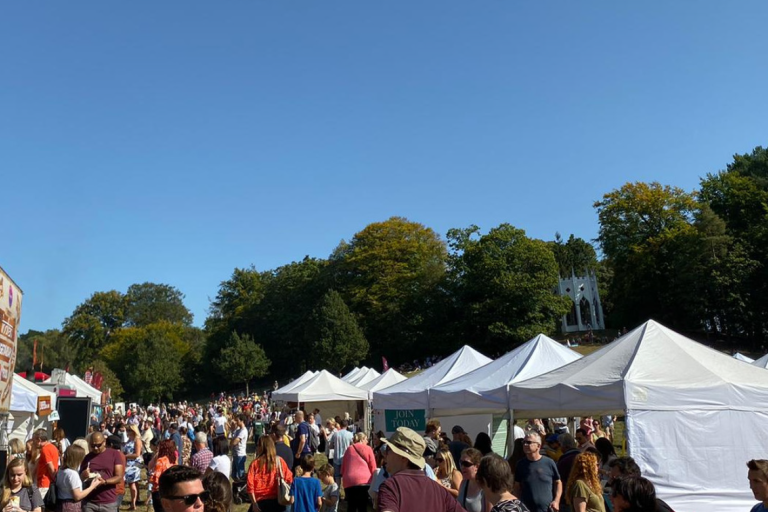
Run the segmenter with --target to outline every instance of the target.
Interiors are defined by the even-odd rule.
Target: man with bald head
[[[90,438],[89,444],[90,452],[85,457],[80,467],[81,478],[84,483],[97,474],[105,481],[83,500],[82,512],[118,512],[116,487],[124,478],[124,466],[120,454],[117,450],[107,447],[106,440],[102,432],[94,432]]]

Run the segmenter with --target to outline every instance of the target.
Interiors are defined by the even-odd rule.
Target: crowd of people
[[[220,395],[205,406],[183,403],[130,407],[126,412],[110,411],[102,422],[95,417],[88,435],[70,442],[62,429],[56,429],[50,439],[45,429],[37,430],[27,444],[12,440],[0,503],[1,512],[117,512],[124,500],[129,511],[144,503],[156,512],[230,512],[234,502],[249,501],[252,512],[338,512],[342,499],[348,512],[367,512],[370,506],[381,512],[665,512],[673,510],[656,496],[653,484],[643,476],[632,457],[618,457],[613,445],[613,417],[582,417],[573,436],[569,431],[570,418],[534,419],[513,427],[514,450],[507,460],[494,453],[490,436],[482,431],[473,441],[459,424],[446,433],[438,420],[428,420],[424,435],[402,426],[389,438],[379,431],[369,439],[363,427],[347,415],[323,419],[320,411],[274,409],[265,396],[237,397]],[[768,512],[768,461],[754,460],[747,463],[750,486],[758,503],[751,512]],[[247,468],[247,444],[254,441],[255,455]],[[140,500],[140,487],[147,486],[147,500]]]

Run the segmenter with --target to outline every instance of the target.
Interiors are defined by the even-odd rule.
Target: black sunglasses
[[[461,466],[467,468],[473,467],[474,465],[472,462],[464,460],[463,459],[460,463]]]
[[[210,491],[204,491],[198,494],[192,494],[180,496],[173,496],[165,497],[165,499],[172,500],[182,500],[186,506],[190,506],[194,505],[199,498],[202,502],[206,502],[210,496]]]
[[[528,440],[524,441],[523,442],[524,445],[539,444],[538,442],[534,441],[526,441]]]
[[[435,462],[441,463],[445,460],[442,458],[434,458]]]
[[[106,443],[104,442],[100,443],[97,444],[95,443],[91,444],[92,448],[99,448],[101,447]]]

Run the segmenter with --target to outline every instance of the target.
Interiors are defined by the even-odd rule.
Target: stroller
[[[245,503],[250,503],[251,499],[247,489],[247,482],[245,479],[243,480],[232,481],[233,501],[234,504],[239,505]]]

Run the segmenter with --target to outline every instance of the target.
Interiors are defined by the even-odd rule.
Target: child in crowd
[[[339,487],[334,480],[334,467],[330,464],[326,464],[317,471],[319,479],[325,487],[323,494],[321,512],[337,512],[340,494]]]
[[[303,455],[300,461],[301,475],[294,479],[290,490],[291,502],[293,506],[293,512],[315,512],[323,505],[323,494],[321,488],[320,481],[313,477],[313,473],[315,464],[314,457],[308,453]]]

